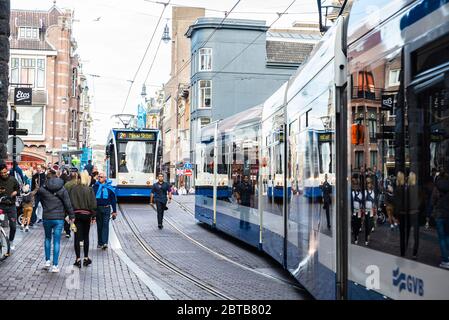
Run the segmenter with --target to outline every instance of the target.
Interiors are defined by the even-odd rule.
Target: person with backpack
[[[68,193],[64,186],[64,181],[58,177],[56,171],[50,170],[47,175],[47,180],[45,185],[39,188],[38,193],[37,193],[40,197],[43,208],[43,224],[45,232],[45,269],[50,269],[50,272],[55,273],[59,272],[59,265],[58,267],[60,248],[60,240],[66,214],[66,212],[72,224],[75,217]],[[53,241],[53,265],[51,264],[50,257],[52,239]]]
[[[34,204],[34,198],[36,194],[38,191],[39,187],[37,187],[34,191],[30,192],[30,186],[28,185],[24,185],[22,189],[22,208],[23,212],[22,219],[21,229],[28,233],[29,229],[29,223],[30,225]]]
[[[83,265],[86,267],[92,263],[92,261],[89,257],[89,232],[91,223],[95,222],[96,216],[95,212],[97,207],[96,198],[95,194],[92,188],[89,186],[91,178],[87,171],[83,171],[76,179],[76,184],[71,187],[69,194],[75,214],[75,222],[76,228],[74,245],[76,256],[75,266],[81,268],[80,246],[80,242],[83,241],[84,257]]]
[[[359,181],[358,177],[353,177],[352,181],[351,200],[351,210],[352,214],[351,223],[354,244],[358,244],[358,237],[360,232],[362,219],[363,209],[363,193],[360,187]]]

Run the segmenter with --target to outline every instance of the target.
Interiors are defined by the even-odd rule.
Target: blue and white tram
[[[440,215],[431,204],[433,191],[439,188],[441,181],[449,183],[449,137],[446,133],[449,123],[449,1],[417,0],[380,1],[354,0],[345,16],[339,17],[314,50],[309,59],[288,82],[267,99],[256,116],[252,108],[208,128],[208,135],[218,142],[220,135],[225,143],[221,149],[216,142],[212,153],[216,163],[223,154],[228,171],[220,177],[217,165],[210,166],[208,184],[213,191],[222,183],[232,187],[237,181],[233,171],[239,172],[235,159],[245,150],[241,141],[250,140],[246,153],[253,155],[254,173],[246,167],[254,187],[250,205],[237,204],[234,195],[219,198],[215,190],[207,201],[197,195],[196,210],[207,214],[209,219],[196,215],[197,219],[207,223],[265,251],[280,263],[318,299],[449,299],[449,235],[444,227],[449,225],[449,218]],[[394,197],[396,206],[388,224],[369,226],[369,216],[359,220],[363,227],[356,224],[360,212],[351,208],[351,192],[363,186],[364,192],[377,180],[375,192],[381,193],[384,180],[393,172],[396,177]],[[326,213],[321,202],[308,200],[321,196],[319,188],[326,176],[332,187],[330,211]],[[351,127],[355,123],[363,125],[365,140],[353,139]],[[233,134],[220,134],[220,124],[231,128]],[[251,116],[254,120],[248,128],[237,119],[246,119]],[[380,169],[374,175],[363,174],[375,166]],[[394,128],[394,135],[382,135],[385,128]],[[447,196],[432,201],[449,201]],[[435,172],[440,172],[439,178],[435,180]]]
[[[129,196],[138,197],[149,197],[151,193],[151,187],[155,180],[156,169],[158,164],[158,150],[160,147],[160,135],[159,130],[127,128],[129,129],[112,129],[108,137],[106,148],[106,169],[107,175],[116,189],[116,193],[118,197],[125,197]]]

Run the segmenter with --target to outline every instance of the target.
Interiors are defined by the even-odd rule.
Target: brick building
[[[73,12],[53,6],[48,11],[26,10],[11,10],[10,21],[10,54],[9,69],[10,89],[8,101],[10,107],[14,102],[13,95],[14,87],[24,86],[33,88],[32,106],[17,106],[19,128],[28,129],[28,136],[23,136],[25,147],[21,155],[21,161],[31,163],[60,161],[61,152],[68,152],[78,150],[86,140],[89,130],[81,128],[89,125],[89,118],[83,112],[89,112],[89,101],[85,91],[87,87],[85,79],[81,71],[80,59],[75,52],[77,45],[72,35]],[[80,131],[85,131],[83,135],[80,142]]]

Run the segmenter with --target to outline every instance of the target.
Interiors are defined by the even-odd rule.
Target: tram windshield
[[[147,173],[154,173],[154,166],[155,154],[156,142],[152,141],[120,141],[118,144],[119,172],[122,173],[134,172]]]

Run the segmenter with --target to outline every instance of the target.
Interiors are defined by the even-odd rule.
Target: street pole
[[[10,20],[10,0],[0,0],[0,111],[0,160],[6,159],[7,155],[6,148],[6,144],[8,137],[9,128],[7,120],[7,108],[9,81],[9,42],[10,30],[9,26]]]
[[[11,110],[13,113],[13,136],[12,153],[13,171],[13,175],[15,178],[16,166],[16,161],[17,155],[16,148],[17,136],[16,138],[17,132],[17,113],[16,106],[12,106],[11,109]]]

